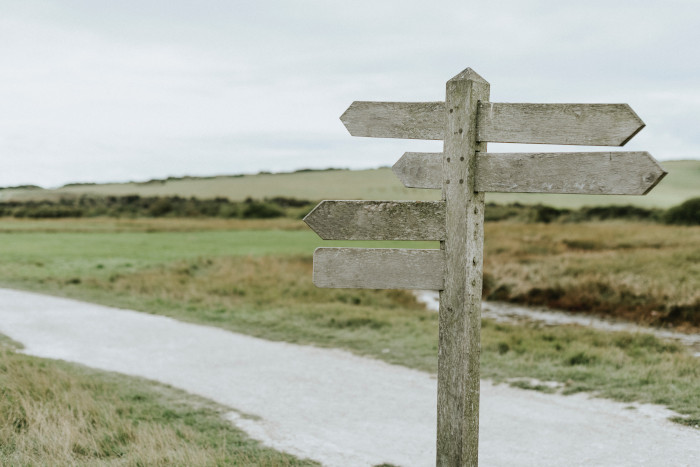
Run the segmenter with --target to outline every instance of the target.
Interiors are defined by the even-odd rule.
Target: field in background
[[[567,310],[621,318],[645,324],[700,329],[700,227],[667,226],[640,222],[592,222],[576,224],[534,224],[511,222],[486,222],[484,295],[489,299],[550,306]],[[281,219],[248,221],[213,219],[141,219],[109,220],[105,219],[25,221],[10,219],[0,221],[0,282],[13,286],[58,292],[77,284],[99,284],[99,289],[110,289],[109,280],[172,262],[200,258],[297,255],[309,258],[316,247],[342,246],[386,248],[438,248],[438,242],[384,242],[323,241],[300,221]]]
[[[379,169],[354,171],[346,170],[304,171],[292,173],[174,179],[137,183],[86,185],[67,186],[52,190],[0,189],[0,201],[50,198],[54,199],[61,196],[86,194],[107,195],[174,196],[203,198],[226,197],[232,200],[242,200],[249,197],[260,199],[282,196],[313,200],[332,199],[419,200],[439,200],[440,193],[436,190],[420,190],[404,188],[389,167]],[[486,198],[487,202],[507,203],[516,202],[531,204],[539,203],[564,208],[577,208],[583,206],[619,204],[630,204],[638,206],[667,208],[681,203],[687,199],[700,196],[700,161],[668,161],[661,164],[669,173],[648,196],[609,196],[518,194],[489,193]]]
[[[147,220],[149,232],[143,232],[144,224],[125,223],[121,232],[109,232],[96,220],[76,220],[69,225],[50,221],[10,222],[0,224],[9,227],[0,236],[0,281],[2,285],[45,292],[207,324],[268,339],[339,348],[434,373],[437,354],[437,314],[426,311],[409,291],[337,289],[318,289],[311,283],[311,253],[317,245],[329,245],[307,230],[285,230],[286,224],[267,221],[267,230],[218,230],[220,220],[201,220],[201,230],[192,231],[175,229],[172,220]],[[683,228],[635,223],[604,223],[575,225],[495,223],[487,225],[487,284],[493,293],[563,289],[561,297],[580,297],[582,290],[570,286],[580,276],[583,283],[608,284],[614,293],[600,297],[614,305],[629,296],[625,279],[640,280],[646,288],[631,291],[658,300],[657,292],[677,300],[693,300],[700,270],[678,268],[692,254],[697,254],[700,227]],[[666,343],[650,336],[595,331],[573,326],[506,325],[483,322],[482,368],[484,377],[541,390],[552,390],[547,386],[533,385],[528,378],[557,382],[564,392],[592,391],[621,401],[643,401],[664,404],[688,416],[678,421],[694,426],[700,423],[700,361],[679,345]],[[624,244],[617,234],[620,229],[636,232]],[[686,287],[675,284],[684,271],[689,271]],[[374,242],[373,246],[398,246],[385,242]],[[55,231],[63,224],[69,231]]]
[[[109,217],[46,219],[0,217],[0,286],[37,291],[164,315],[269,339],[342,349],[434,373],[437,361],[437,314],[426,311],[409,291],[337,289],[319,289],[312,285],[312,252],[318,246],[437,248],[437,242],[327,242],[320,239],[295,216],[272,219]],[[9,388],[11,403],[0,406],[0,463],[85,462],[107,462],[123,455],[147,465],[157,462],[191,464],[190,460],[209,459],[208,463],[296,465],[299,461],[256,445],[219,419],[219,409],[183,403],[178,394],[143,382],[0,350],[0,387]],[[700,226],[681,227],[640,220],[569,223],[531,223],[530,216],[552,215],[550,208],[534,207],[506,221],[486,222],[484,295],[490,299],[536,304],[692,331],[700,329]],[[676,421],[696,428],[700,423],[700,362],[683,347],[645,335],[597,331],[575,326],[507,325],[482,321],[482,377],[539,391],[590,392],[617,400],[659,403],[683,414]],[[320,171],[285,174],[158,181],[142,184],[72,186],[56,190],[0,190],[0,199],[90,193],[117,195],[253,198],[271,198],[277,195],[309,199],[437,199],[438,191],[404,189],[388,168],[369,171]],[[614,203],[666,208],[700,195],[700,161],[682,161],[662,164],[671,172],[648,197],[604,197],[553,195],[488,195],[487,201],[541,203],[563,208]],[[151,430],[160,444],[157,450],[139,442],[140,429]],[[488,207],[487,213],[491,219],[501,219],[513,206]],[[58,429],[41,455],[35,458],[41,435]],[[59,381],[62,389],[47,393],[47,381]],[[70,419],[69,428],[47,422]],[[83,430],[85,420],[93,420],[90,430]],[[65,413],[69,401],[75,411]],[[21,400],[22,411],[13,410]]]

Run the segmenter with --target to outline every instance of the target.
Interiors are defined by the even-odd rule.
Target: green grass
[[[314,200],[329,199],[423,200],[438,200],[441,194],[436,190],[418,190],[404,188],[389,167],[379,169],[351,171],[347,170],[253,175],[230,177],[223,176],[200,179],[188,179],[146,184],[126,183],[64,187],[56,190],[0,190],[0,199],[25,199],[40,196],[53,197],[68,194],[81,194],[86,193],[118,195],[137,194],[144,196],[174,196],[206,198],[221,196],[236,200],[242,200],[248,197],[261,199],[266,197],[283,196]],[[540,203],[556,207],[575,208],[583,206],[617,204],[631,204],[646,207],[658,207],[667,208],[678,204],[690,198],[700,196],[700,160],[685,161],[668,161],[660,163],[669,173],[648,196],[609,196],[518,194],[489,193],[485,199],[490,202],[506,203],[517,202],[531,204]]]
[[[485,290],[490,299],[506,300],[620,317],[647,324],[699,326],[700,322],[700,261],[700,228],[667,226],[638,223],[531,224],[506,223],[486,223]],[[23,221],[0,221],[0,283],[12,286],[63,293],[61,288],[93,278],[102,280],[181,260],[238,256],[281,255],[310,255],[315,248],[332,246],[437,248],[437,242],[341,242],[323,241],[306,227],[301,230],[206,230],[206,226],[240,226],[241,222],[231,224],[214,220],[200,221],[203,230],[170,231],[176,228],[171,220],[121,223],[139,229],[146,225],[155,230],[160,226],[168,231],[89,231],[95,226],[104,227],[103,222],[88,220],[74,221],[71,228],[63,221],[27,221],[23,231],[18,227]],[[44,231],[42,225],[75,229],[85,224],[85,231]],[[255,225],[297,228],[288,222],[255,222]],[[188,220],[182,223],[189,227],[197,225]]]
[[[211,230],[175,232],[44,232],[39,222],[34,233],[18,230],[0,235],[0,284],[41,291],[203,323],[269,339],[338,348],[427,371],[435,371],[437,348],[437,315],[427,312],[408,291],[319,289],[311,284],[312,268],[310,254],[316,246],[331,246],[305,230]],[[607,283],[625,293],[609,295],[610,303],[623,303],[632,296],[625,289],[641,279],[643,290],[634,292],[693,298],[697,292],[698,271],[689,260],[699,253],[700,229],[630,223],[563,225],[508,224],[487,224],[486,263],[491,286],[508,285],[515,296],[520,291],[559,286],[572,291],[569,297],[586,297],[570,283]],[[604,332],[575,327],[540,328],[535,326],[496,325],[485,321],[483,332],[482,375],[500,381],[527,378],[563,383],[567,392],[590,391],[622,401],[634,400],[664,404],[696,421],[700,414],[700,361],[681,348],[646,336]],[[390,242],[345,242],[358,246],[399,246]],[[150,222],[150,226],[174,227],[169,223]],[[685,284],[675,284],[685,277]]]
[[[318,465],[262,446],[222,418],[225,408],[173,388],[137,378],[94,370],[63,362],[37,358],[16,353],[7,338],[0,336],[0,465],[72,465],[77,466],[100,465],[266,465],[271,466]]]
[[[108,278],[84,277],[77,283],[46,283],[65,295],[170,316],[181,320],[207,324],[268,339],[346,349],[356,353],[431,372],[436,372],[437,337],[437,315],[428,312],[406,291],[327,289],[316,288],[311,282],[311,260],[302,256],[250,256],[183,260],[125,273]],[[621,401],[637,401],[663,404],[695,420],[700,416],[700,362],[679,345],[669,344],[649,336],[596,331],[572,326],[545,328],[534,326],[493,324],[485,320],[482,335],[482,376],[499,381],[509,381],[515,378],[533,378],[564,383],[566,392],[590,391]]]
[[[195,231],[183,232],[93,232],[44,232],[0,233],[0,283],[31,288],[43,288],[48,281],[58,284],[75,282],[90,277],[103,279],[178,260],[202,257],[311,254],[316,247],[323,246],[348,245],[348,242],[324,242],[309,229],[296,231],[274,230]],[[381,247],[435,247],[436,243],[424,242],[353,242],[352,246]]]
[[[516,326],[484,321],[482,329],[482,375],[497,381],[505,381],[515,378],[535,378],[542,381],[555,381],[563,383],[563,393],[568,394],[585,391],[623,402],[636,401],[663,405],[688,416],[675,421],[692,426],[697,425],[700,417],[700,394],[697,389],[700,382],[700,361],[689,355],[681,345],[662,341],[648,334],[614,333],[597,331],[576,326],[545,327],[536,325]],[[521,381],[515,381],[514,385],[548,392],[552,389],[545,385],[528,386]]]

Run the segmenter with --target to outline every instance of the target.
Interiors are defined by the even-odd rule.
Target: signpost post
[[[501,142],[609,146],[623,146],[645,125],[627,104],[521,104],[489,102],[489,83],[469,68],[448,81],[445,102],[416,103],[354,102],[340,118],[352,136],[444,140],[443,153],[405,153],[394,166],[394,171],[406,187],[442,189],[442,201],[432,202],[361,201],[323,201],[303,220],[324,239],[347,240],[440,240],[440,249],[396,249],[318,248],[314,253],[314,282],[318,287],[427,289],[440,290],[437,419],[437,466],[478,465],[479,370],[483,249],[484,191],[603,194],[646,194],[667,174],[647,152],[501,153],[486,153],[486,142]]]

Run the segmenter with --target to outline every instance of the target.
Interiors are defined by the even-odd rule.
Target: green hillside
[[[51,190],[32,189],[7,189],[0,191],[0,200],[22,200],[86,194],[108,195],[175,196],[205,198],[226,197],[232,200],[242,200],[248,197],[261,198],[280,196],[314,200],[329,199],[425,200],[439,199],[440,193],[436,190],[405,189],[389,168],[367,170],[345,170],[303,171],[292,173],[233,176],[222,176],[203,178],[189,177],[140,183],[73,185]],[[487,193],[487,201],[502,203],[519,202],[525,204],[541,203],[557,207],[577,208],[586,205],[632,204],[639,206],[668,208],[691,198],[700,196],[700,160],[665,161],[661,164],[669,173],[648,196],[607,196]]]

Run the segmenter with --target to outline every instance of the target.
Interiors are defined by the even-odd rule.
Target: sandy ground
[[[432,375],[339,351],[267,341],[210,327],[183,323],[168,318],[0,288],[0,332],[25,345],[27,354],[76,362],[97,368],[150,378],[211,399],[232,408],[229,419],[254,437],[273,447],[332,466],[376,465],[384,462],[406,466],[434,465],[436,379]],[[482,382],[480,463],[486,466],[604,465],[627,466],[700,466],[700,432],[666,421],[669,412],[659,407],[621,404],[582,395],[570,396],[550,395]]]

